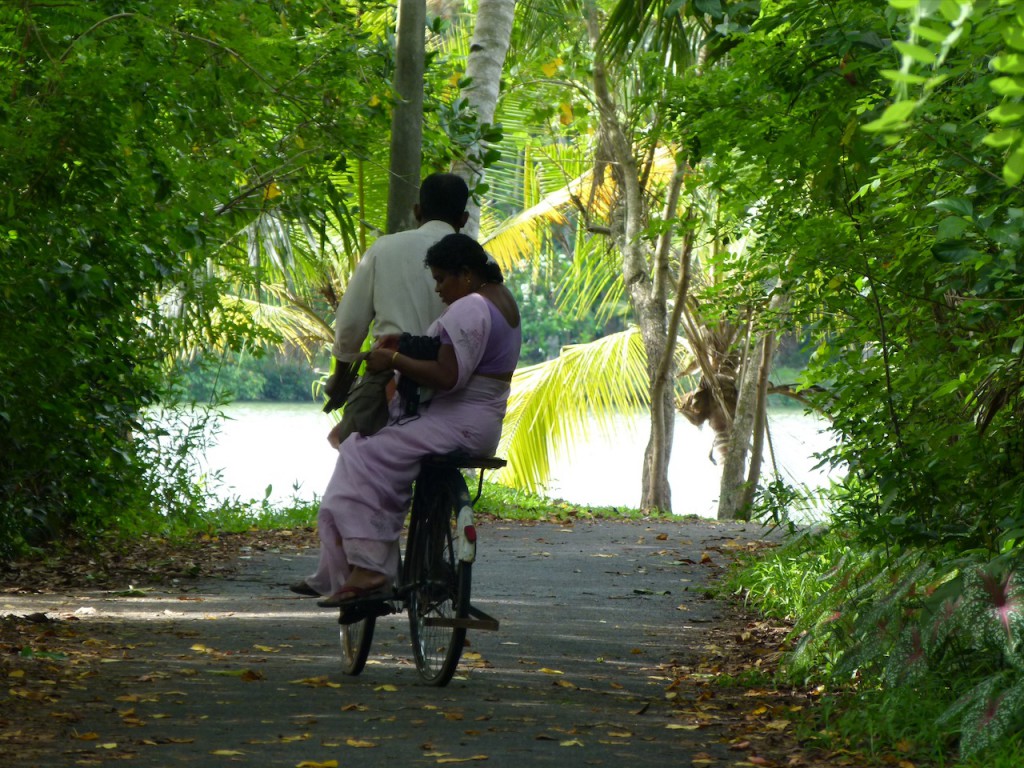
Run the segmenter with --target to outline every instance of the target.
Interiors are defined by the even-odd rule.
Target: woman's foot
[[[391,580],[387,575],[362,568],[356,566],[345,583],[337,592],[322,600],[318,601],[317,606],[327,608],[339,607],[359,601],[385,600],[394,595]]]

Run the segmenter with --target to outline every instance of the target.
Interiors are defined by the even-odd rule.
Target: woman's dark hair
[[[503,275],[499,266],[488,255],[481,245],[470,236],[458,233],[447,235],[428,249],[425,260],[426,266],[450,273],[458,273],[464,271],[472,272],[486,282],[503,283]]]

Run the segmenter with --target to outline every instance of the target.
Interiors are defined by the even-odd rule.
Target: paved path
[[[81,676],[63,674],[52,698],[53,742],[0,746],[3,767],[125,765],[144,767],[245,765],[257,766],[376,765],[403,766],[485,761],[489,766],[607,766],[728,765],[742,758],[728,748],[725,726],[696,722],[671,697],[690,694],[671,691],[670,665],[686,667],[705,653],[714,631],[736,626],[735,610],[708,596],[706,580],[728,562],[728,552],[764,535],[759,526],[676,520],[645,522],[577,522],[573,525],[482,522],[473,603],[502,622],[499,632],[470,632],[469,645],[453,681],[443,689],[422,685],[412,662],[405,615],[380,619],[369,664],[359,678],[340,673],[337,615],[287,591],[284,585],[313,570],[315,549],[253,553],[230,578],[171,585],[134,596],[100,592],[65,595],[7,595],[0,597],[0,614],[42,612],[59,619],[53,631],[70,633],[69,643],[101,650],[110,662],[82,666]]]

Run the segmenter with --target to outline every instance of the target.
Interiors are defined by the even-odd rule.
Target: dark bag
[[[404,332],[399,338],[398,345],[398,353],[414,359],[425,360],[436,360],[441,345],[440,338],[431,336],[416,336]],[[413,379],[400,375],[397,386],[397,391],[402,399],[403,409],[405,417],[415,417],[418,413],[420,402],[420,395],[419,386]]]
[[[335,370],[325,385],[324,392],[329,398],[323,408],[324,413],[329,413],[343,406],[347,400],[351,388],[358,374],[360,363],[345,363],[337,360]]]

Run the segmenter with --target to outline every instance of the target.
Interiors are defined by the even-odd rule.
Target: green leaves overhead
[[[963,81],[986,69],[1001,76],[979,78],[987,81],[990,92],[986,94],[977,90],[973,106],[984,111],[995,128],[981,140],[985,146],[1003,152],[1002,177],[1007,186],[1017,186],[1024,178],[1024,102],[1024,80],[1015,76],[1024,74],[1024,15],[1015,4],[1001,0],[923,2],[919,0],[889,0],[891,6],[908,14],[914,20],[907,27],[907,39],[893,41],[893,47],[902,55],[899,72],[888,70],[883,72],[894,84],[895,103],[888,106],[881,117],[865,126],[865,130],[892,133],[891,141],[910,127],[910,115],[920,106],[918,118],[926,120],[937,108],[929,103],[937,87],[948,79]],[[949,116],[955,125],[976,112],[972,108],[963,116]]]
[[[0,155],[5,217],[0,249],[0,333],[6,342],[0,368],[0,553],[22,536],[42,540],[69,524],[95,525],[114,508],[126,522],[137,515],[189,514],[194,489],[178,475],[181,457],[145,454],[146,409],[163,395],[169,363],[182,348],[223,342],[236,348],[259,336],[238,306],[220,301],[225,285],[244,286],[258,299],[260,275],[249,266],[261,248],[296,285],[302,278],[291,247],[297,236],[335,257],[351,208],[334,181],[345,157],[359,157],[380,129],[371,98],[381,90],[381,45],[360,26],[356,5],[303,0],[286,3],[254,3],[226,0],[187,5],[138,0],[123,3],[3,4],[0,14],[0,145],[18,150]],[[306,225],[281,227],[281,211]]]

